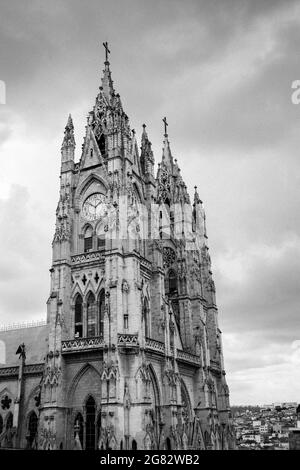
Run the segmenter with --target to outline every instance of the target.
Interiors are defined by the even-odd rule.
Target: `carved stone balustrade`
[[[98,336],[99,337],[81,338],[74,338],[76,339],[62,341],[62,351],[61,349],[62,354],[68,354],[73,353],[78,351],[81,352],[100,349],[104,349],[105,344],[103,338]]]
[[[118,347],[121,351],[126,352],[137,352],[139,349],[138,334],[118,334]]]
[[[97,263],[102,262],[104,263],[105,257],[104,259],[103,250],[99,250],[101,251],[93,251],[80,254],[71,257],[71,261],[72,265],[83,264],[87,262],[96,261]]]
[[[145,345],[145,349],[151,351],[158,352],[156,353],[164,354],[165,352],[165,347],[164,343],[161,342],[150,338],[146,338]]]
[[[200,357],[191,353],[178,349],[177,350],[177,360],[181,362],[184,362],[195,365],[195,366],[200,367],[201,365],[201,361]]]

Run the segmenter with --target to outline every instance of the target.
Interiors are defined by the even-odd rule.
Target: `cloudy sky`
[[[259,404],[280,401],[300,401],[300,228],[299,211],[300,159],[300,107],[291,102],[292,82],[300,78],[300,1],[189,0],[185,1],[150,0],[51,0],[0,0],[0,79],[6,83],[6,105],[0,105],[0,324],[44,318],[49,287],[49,270],[51,263],[51,249],[59,184],[60,147],[68,113],[73,115],[79,157],[87,114],[91,109],[100,84],[104,55],[102,42],[108,40],[111,50],[110,60],[114,83],[138,136],[145,121],[157,161],[161,156],[163,128],[161,118],[166,115],[169,122],[169,134],[173,155],[177,158],[190,193],[195,183],[205,204],[209,241],[217,292],[227,374],[232,404]]]

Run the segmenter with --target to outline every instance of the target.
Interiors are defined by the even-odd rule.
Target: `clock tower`
[[[119,96],[114,89],[108,58],[109,50],[105,42],[106,57],[101,85],[93,108],[88,117],[80,160],[75,164],[75,143],[73,122],[70,115],[65,129],[61,152],[60,192],[56,214],[50,294],[47,304],[47,321],[49,325],[48,349],[41,389],[39,447],[45,449],[173,449],[228,448],[233,446],[228,393],[223,362],[222,347],[205,225],[205,216],[197,190],[192,205],[178,165],[171,154],[166,119],[162,159],[155,178],[152,147],[144,124],[140,150]]]

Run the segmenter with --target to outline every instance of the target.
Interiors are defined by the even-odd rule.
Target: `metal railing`
[[[0,325],[0,332],[13,330],[20,329],[31,328],[35,327],[44,326],[47,324],[46,320],[38,320],[36,321],[26,322],[14,323],[6,325]]]

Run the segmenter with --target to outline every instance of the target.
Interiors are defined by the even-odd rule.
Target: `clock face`
[[[90,195],[85,201],[82,208],[82,214],[84,218],[90,221],[94,221],[102,217],[105,213],[106,208],[105,203],[105,197],[103,194],[97,193],[93,193],[95,194]]]

